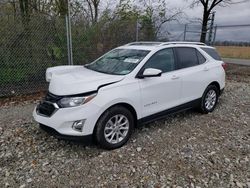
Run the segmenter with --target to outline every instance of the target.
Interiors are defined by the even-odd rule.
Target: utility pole
[[[69,0],[67,0],[67,11],[68,9],[66,16],[65,15],[66,24],[67,40],[67,44],[68,60],[68,65],[73,65],[73,59],[72,44],[72,39],[71,26],[70,11],[70,4]]]
[[[212,43],[212,39],[213,29],[214,25],[213,27],[214,23],[215,15],[215,12],[212,12],[211,21],[210,26],[208,40],[208,42],[211,46]]]

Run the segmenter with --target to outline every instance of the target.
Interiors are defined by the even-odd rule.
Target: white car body
[[[66,108],[61,108],[55,104],[56,109],[50,117],[46,116],[37,112],[36,108],[33,113],[34,119],[41,124],[45,125],[52,128],[61,135],[82,136],[92,135],[96,124],[99,118],[106,110],[115,105],[122,104],[133,110],[138,121],[143,120],[154,120],[153,116],[167,110],[200,99],[208,85],[212,83],[217,83],[222,91],[225,86],[225,72],[222,66],[223,61],[217,61],[200,48],[202,47],[213,48],[199,44],[182,42],[184,43],[174,43],[151,45],[141,43],[130,45],[125,45],[117,48],[124,49],[135,49],[150,50],[148,54],[136,67],[133,71],[126,75],[112,75],[96,72],[88,69],[83,66],[61,66],[48,68],[46,74],[46,79],[49,83],[49,93],[58,96],[73,96],[84,93],[97,91],[97,95],[90,101],[85,104],[76,107]],[[160,50],[167,48],[174,48],[177,47],[189,47],[197,49],[206,59],[205,63],[195,66],[176,70],[164,73],[158,77],[147,78],[141,79],[136,77],[138,73],[151,56]],[[72,128],[74,121],[84,120],[84,125],[81,132]]]

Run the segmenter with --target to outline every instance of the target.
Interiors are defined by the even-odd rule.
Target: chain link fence
[[[128,21],[123,21],[121,22],[108,22],[97,24],[87,28],[82,24],[74,23],[73,21],[72,28],[72,33],[73,57],[74,65],[80,65],[84,64],[89,63],[106,52],[116,47],[136,40],[136,23]]]
[[[0,97],[7,96],[31,93],[46,90],[48,86],[45,80],[45,72],[48,67],[63,65],[68,65],[67,41],[66,20],[64,16],[54,16],[39,14],[33,14],[28,20],[24,20],[22,15],[14,14],[16,15],[0,15],[0,75]],[[147,26],[138,26],[137,20],[115,20],[99,22],[88,26],[82,19],[72,19],[71,23],[73,60],[74,65],[81,65],[89,63],[106,52],[115,47],[137,40],[157,40],[151,31],[153,25]]]
[[[223,45],[227,46],[231,45],[242,46],[249,46],[250,44],[250,24],[234,25],[222,25],[218,24],[211,27],[208,27],[206,38],[207,43],[214,45]],[[200,40],[200,36],[201,30],[202,28],[200,24],[180,24],[173,28],[174,32],[179,34],[180,37],[177,39],[182,39],[188,41],[198,41]]]
[[[250,24],[243,24],[241,25],[218,25],[214,27],[215,35],[214,45],[222,45],[226,46],[230,45],[235,46],[250,46]]]
[[[45,15],[41,13],[34,13],[25,21],[22,15],[18,14],[13,15],[0,14],[0,97],[7,96],[31,93],[47,89],[47,84],[45,80],[45,72],[48,67],[63,65],[68,65],[67,42],[66,22],[64,16],[59,16]],[[194,25],[165,23],[156,35],[154,26],[151,24],[142,24],[137,20],[133,19],[113,20],[102,20],[96,23],[90,25],[84,22],[83,18],[72,18],[71,27],[72,25],[72,43],[73,59],[74,65],[82,65],[90,62],[111,49],[124,44],[138,40],[141,41],[177,41],[181,40],[194,41],[199,41],[201,29],[201,25]],[[229,40],[231,35],[225,38],[225,30],[230,28],[217,26],[217,35],[213,29],[213,40],[219,43],[221,36],[223,40]],[[237,29],[236,33],[247,32],[245,36],[249,36],[249,27],[243,27]],[[250,40],[241,38],[240,40],[250,41]]]
[[[60,18],[47,19],[40,15],[32,15],[29,22],[25,22],[20,15],[0,15],[0,66],[1,64],[0,73],[0,96],[4,96],[34,92],[44,89],[46,85],[44,78],[44,74],[47,67],[67,64],[67,50],[65,30],[64,20]]]

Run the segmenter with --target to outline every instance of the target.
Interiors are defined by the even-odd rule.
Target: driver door
[[[141,93],[141,100],[142,118],[168,109],[176,106],[180,104],[181,88],[181,80],[180,76],[177,71],[175,71],[176,66],[174,53],[172,48],[167,48],[157,52],[147,61],[143,67],[143,71],[147,68],[153,68],[158,69],[162,71],[162,75],[158,77],[146,77],[139,80],[140,89]]]

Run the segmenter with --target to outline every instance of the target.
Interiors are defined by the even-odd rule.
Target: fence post
[[[214,45],[216,37],[217,29],[217,24],[214,28],[214,32],[213,41],[213,45]]]
[[[69,0],[67,0],[67,7],[68,11],[65,17],[66,21],[66,25],[67,39],[67,43],[68,59],[68,63],[69,65],[73,65],[73,58],[72,45],[72,41],[71,26],[70,11],[70,5]]]
[[[187,28],[187,24],[185,24],[184,31],[184,42],[186,39],[186,34]]]
[[[140,40],[139,39],[139,23],[137,18],[136,23],[136,41]]]

